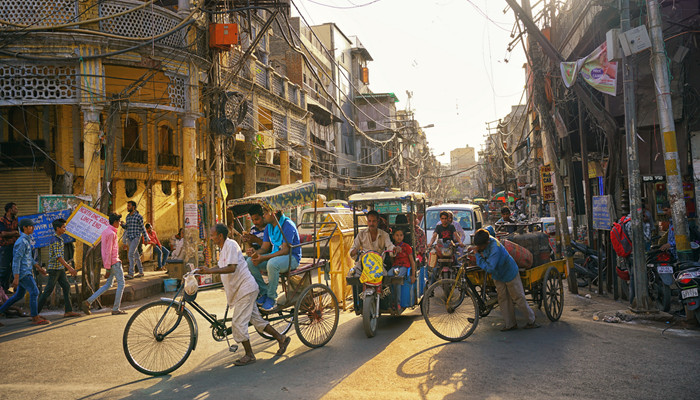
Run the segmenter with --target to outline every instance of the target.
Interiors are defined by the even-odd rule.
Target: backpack
[[[610,237],[612,244],[613,248],[618,256],[626,258],[631,254],[632,248],[632,241],[627,233],[624,228],[625,224],[630,221],[630,216],[623,216],[619,222],[614,222],[610,233]]]

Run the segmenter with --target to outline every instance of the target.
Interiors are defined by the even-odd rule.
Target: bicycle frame
[[[486,309],[487,307],[483,297],[486,292],[486,276],[481,286],[481,294],[476,291],[476,285],[473,284],[469,278],[466,273],[466,260],[459,269],[457,275],[455,279],[455,285],[451,289],[446,302],[446,305],[449,305],[456,286],[460,284],[463,286],[465,285],[474,294],[477,301],[480,312]]]

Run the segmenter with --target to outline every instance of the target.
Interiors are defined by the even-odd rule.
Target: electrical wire
[[[338,6],[327,4],[322,3],[318,1],[312,0],[306,0],[311,3],[326,7],[337,9],[352,9],[364,7],[374,4],[380,1],[381,0],[373,0],[363,4],[356,5],[351,2],[352,6]]]

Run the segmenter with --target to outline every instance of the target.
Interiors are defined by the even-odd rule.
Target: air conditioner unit
[[[265,153],[265,162],[270,165],[274,164],[274,151],[272,150],[266,150]]]

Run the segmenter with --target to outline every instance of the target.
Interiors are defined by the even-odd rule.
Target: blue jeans
[[[143,271],[143,266],[140,259],[140,255],[138,249],[142,236],[140,235],[133,239],[128,239],[128,250],[129,270],[129,274],[133,275],[135,271],[135,266],[138,265],[138,270],[141,274]]]
[[[31,316],[34,317],[38,315],[38,303],[39,291],[33,276],[29,275],[26,275],[20,279],[14,295],[5,302],[0,308],[0,313],[4,313],[12,305],[23,298],[26,292],[29,292],[30,296],[30,308]]]
[[[125,284],[124,276],[121,262],[117,262],[111,266],[111,271],[110,275],[105,284],[101,287],[91,296],[87,300],[90,304],[96,300],[99,296],[109,289],[110,289],[115,278],[117,281],[117,286],[114,303],[112,310],[115,311],[119,310],[122,296]]]
[[[260,289],[260,293],[273,300],[277,300],[277,289],[279,281],[279,274],[290,270],[294,270],[298,267],[299,263],[296,258],[292,257],[290,262],[290,255],[281,256],[275,257],[267,261],[262,262],[255,266],[250,258],[246,257],[249,270],[255,279]],[[264,282],[261,271],[262,269],[267,269],[268,281],[268,285]]]
[[[387,276],[395,276],[406,277],[408,272],[408,267],[400,266],[391,267],[387,273]],[[397,304],[400,304],[401,300],[402,285],[392,285],[393,293],[397,301]],[[399,269],[398,274],[395,273],[395,269]]]
[[[154,254],[156,254],[158,267],[161,268],[165,265],[165,261],[166,261],[170,253],[170,251],[166,248],[162,246],[154,245],[152,247]]]

